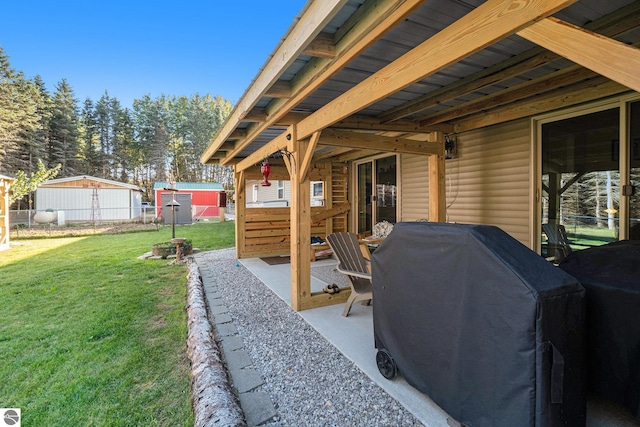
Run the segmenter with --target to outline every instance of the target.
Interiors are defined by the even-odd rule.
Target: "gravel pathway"
[[[268,392],[278,411],[278,417],[264,425],[276,426],[423,426],[420,422],[394,399],[387,394],[307,323],[284,302],[235,259],[235,249],[225,249],[198,254],[198,265],[213,273],[226,305],[244,343],[244,347],[253,360],[253,365],[265,381],[264,390]]]

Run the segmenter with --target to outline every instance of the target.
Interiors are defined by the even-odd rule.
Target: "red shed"
[[[182,182],[175,182],[175,188],[183,201],[190,198],[191,218],[196,219],[212,217],[218,217],[220,214],[219,207],[226,207],[226,194],[222,185],[218,183],[204,183]],[[156,210],[156,216],[162,216],[163,199],[170,201],[171,193],[170,189],[172,183],[160,181],[154,184],[154,191]],[[180,210],[184,211],[184,208]]]

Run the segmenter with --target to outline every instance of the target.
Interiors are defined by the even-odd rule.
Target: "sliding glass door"
[[[541,212],[541,247],[543,255],[558,262],[571,251],[602,245],[628,236],[635,225],[640,223],[640,199],[635,190],[640,184],[640,102],[625,104],[620,104],[573,117],[543,123],[540,128],[541,135],[542,171],[540,208]],[[629,117],[628,122],[620,117]]]
[[[397,202],[398,198],[397,173],[397,156],[393,155],[375,159],[357,164],[357,205],[358,209],[357,222],[358,233],[370,232],[376,222],[385,221],[393,223],[397,222]]]
[[[630,115],[629,160],[629,185],[623,188],[623,193],[629,197],[629,239],[640,240],[640,102],[635,102],[630,104]]]

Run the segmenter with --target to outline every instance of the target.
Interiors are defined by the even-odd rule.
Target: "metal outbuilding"
[[[134,220],[140,217],[142,213],[142,198],[143,190],[138,186],[111,180],[84,175],[50,180],[40,185],[36,191],[35,201],[36,211],[42,211],[51,209],[58,212],[58,220],[60,224],[60,212],[63,212],[64,221],[78,222],[87,221],[125,221]]]

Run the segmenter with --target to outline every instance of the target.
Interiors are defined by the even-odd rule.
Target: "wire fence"
[[[146,205],[139,207],[103,207],[97,210],[89,208],[85,209],[37,210],[33,209],[25,210],[9,210],[9,222],[11,228],[25,228],[38,227],[46,224],[51,225],[63,226],[71,224],[99,224],[122,223],[146,223],[171,221],[171,211],[169,207]],[[180,207],[176,209],[180,216],[182,223],[195,222],[219,217],[224,214],[224,209],[217,206],[203,205],[192,205],[188,207]],[[166,218],[162,218],[164,210]]]

